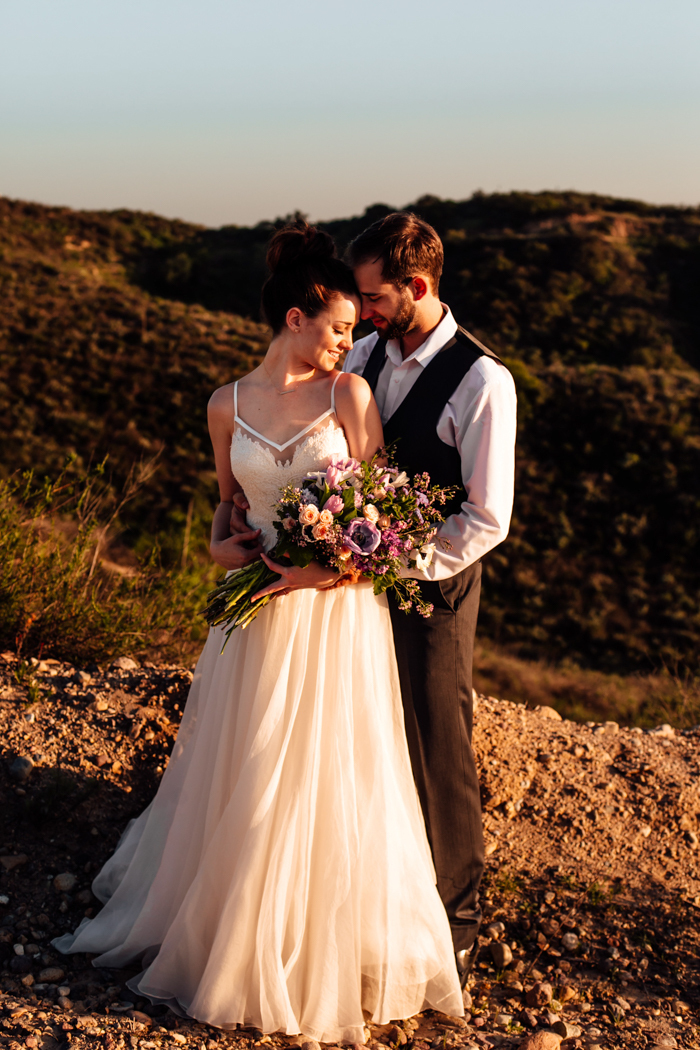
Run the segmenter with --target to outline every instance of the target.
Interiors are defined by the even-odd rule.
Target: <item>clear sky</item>
[[[0,0],[0,194],[79,208],[136,208],[208,224],[252,223],[301,209],[317,220],[357,214],[374,201],[401,206],[425,193],[464,199],[475,190],[576,189],[669,203],[700,204],[700,0],[178,0]]]

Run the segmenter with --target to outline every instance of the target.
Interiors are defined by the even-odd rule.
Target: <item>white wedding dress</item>
[[[364,1019],[380,1023],[410,1016],[427,1006],[455,1016],[463,1012],[448,921],[434,883],[434,872],[408,755],[388,607],[384,597],[375,597],[368,583],[323,592],[300,590],[271,602],[245,630],[236,630],[222,655],[223,629],[212,630],[199,660],[173,754],[153,802],[127,828],[115,852],[94,881],[94,893],[106,904],[97,916],[53,943],[62,952],[97,952],[96,966],[142,965],[145,969],[129,983],[134,992],[209,1024],[227,1028],[240,1023],[329,1042],[365,1042]],[[262,530],[266,547],[274,544],[273,508],[282,487],[326,466],[333,455],[348,456],[347,443],[332,409],[281,448],[254,432],[238,416],[231,447],[231,466],[250,503],[249,522]],[[280,463],[275,455],[294,445],[290,461]]]

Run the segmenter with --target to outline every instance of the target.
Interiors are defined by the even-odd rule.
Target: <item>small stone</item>
[[[30,757],[24,756],[19,756],[11,764],[9,770],[10,776],[17,782],[22,783],[26,781],[30,776],[34,767],[34,762]]]
[[[503,942],[495,941],[490,944],[490,950],[493,961],[497,969],[502,970],[506,968],[513,960],[512,952],[508,945]]]
[[[577,997],[577,992],[571,985],[567,985],[563,987],[559,996],[559,1001],[563,1004],[572,1000]]]
[[[65,977],[65,973],[60,967],[47,967],[39,973],[39,981],[46,983],[58,983]]]
[[[578,936],[572,932],[566,932],[561,939],[561,944],[566,951],[572,952],[576,951],[579,947],[580,942]]]
[[[186,1037],[180,1033],[175,1032],[171,1032],[170,1037],[173,1041],[179,1044],[185,1044],[187,1041]],[[313,1046],[313,1042],[309,1044],[301,1043],[302,1047],[308,1046],[311,1047]],[[320,1046],[316,1042],[316,1047]]]
[[[13,973],[25,974],[30,972],[32,964],[31,957],[26,955],[14,955],[10,962],[10,968]]]
[[[564,1039],[572,1039],[577,1038],[582,1035],[582,1030],[579,1026],[560,1020],[553,1024],[552,1029]]]
[[[153,1019],[146,1014],[136,1009],[127,1010],[127,1016],[140,1023],[145,1025],[152,1026],[154,1022]]]
[[[561,1043],[561,1038],[557,1033],[549,1031],[541,1031],[527,1035],[523,1041],[518,1045],[518,1050],[559,1050]]]
[[[675,730],[671,725],[666,723],[658,726],[648,732],[651,735],[669,738],[675,736]]]
[[[85,889],[80,891],[75,895],[78,902],[85,905],[92,903],[93,897],[92,891],[89,889]]]
[[[631,1010],[631,1004],[627,1000],[620,996],[615,997],[615,1002],[626,1012]]]
[[[541,716],[549,719],[561,721],[562,717],[556,709],[547,705],[544,705],[535,707],[535,712]]]
[[[63,1009],[70,1010],[72,1006],[71,1000],[64,996],[60,996],[57,1001],[59,1006]]]
[[[550,1027],[550,1028],[560,1020],[559,1015],[548,1009],[541,1012],[540,1019],[541,1023]]]
[[[650,1050],[656,1050],[656,1048],[675,1048],[679,1045],[673,1036],[666,1034],[658,1034],[654,1036],[655,1042]]]
[[[22,956],[25,954],[24,945],[20,943],[15,943],[13,947],[14,954],[18,956]]]
[[[34,984],[34,979],[33,974],[29,973],[21,978],[21,982],[24,987],[31,988]]]
[[[62,985],[57,988],[59,996],[66,997],[70,996],[71,989],[68,985]]]
[[[306,1040],[301,1043],[301,1050],[322,1050],[319,1042],[315,1040]]]
[[[512,1023],[514,1018],[513,1014],[502,1013],[498,1013],[495,1018],[496,1024],[500,1026],[506,1027]]]
[[[552,985],[547,982],[538,982],[526,992],[526,1001],[528,1006],[533,1007],[542,1007],[547,1005],[552,1001],[553,995]]]
[[[92,680],[92,675],[84,670],[80,670],[76,672],[75,677],[81,685],[85,685],[89,684]]]
[[[499,921],[488,924],[484,932],[487,936],[493,940],[497,940],[505,931],[505,927],[503,923]]]
[[[544,893],[544,899],[547,904],[551,904],[555,901],[556,897],[556,893],[550,890]]]
[[[538,1021],[536,1013],[533,1010],[525,1009],[518,1014],[518,1020],[523,1027],[533,1029],[537,1027]]]
[[[640,828],[640,832],[642,836],[646,838],[650,835],[652,830],[651,826],[647,825],[642,825]]]
[[[603,1035],[603,1031],[595,1026],[591,1026],[586,1029],[586,1037],[590,1039],[600,1039]]]
[[[137,662],[131,658],[126,656],[120,656],[112,662],[111,667],[118,670],[129,671],[139,670],[139,666]]]
[[[54,888],[58,891],[64,893],[69,893],[75,886],[77,882],[76,876],[71,873],[66,872],[56,875],[53,881]]]
[[[463,1004],[465,1011],[470,1011],[473,1005],[473,1000],[471,995],[469,991],[465,988],[462,992],[462,998]]]

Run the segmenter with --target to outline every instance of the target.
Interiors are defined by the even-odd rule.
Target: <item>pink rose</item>
[[[320,512],[319,519],[321,523],[328,525],[332,524],[333,520],[333,514],[329,510],[325,508]]]
[[[328,511],[332,515],[339,513],[344,509],[344,502],[342,497],[336,494],[332,494],[326,501],[324,505],[324,511]]]
[[[320,520],[312,529],[312,534],[313,538],[319,541],[323,541],[328,538],[330,530],[328,525]]]
[[[373,524],[377,523],[379,516],[379,510],[372,504],[367,504],[362,511],[364,518]]]
[[[312,504],[306,504],[301,506],[299,513],[299,520],[304,525],[313,525],[319,520],[319,512],[317,507]]]
[[[294,528],[295,522],[293,518],[289,516],[284,518],[282,523],[285,530],[290,531]]]

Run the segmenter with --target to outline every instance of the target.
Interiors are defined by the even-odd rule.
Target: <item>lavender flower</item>
[[[356,518],[344,530],[344,539],[346,544],[354,553],[365,556],[371,554],[379,545],[381,538],[381,532],[370,522],[364,519]]]

